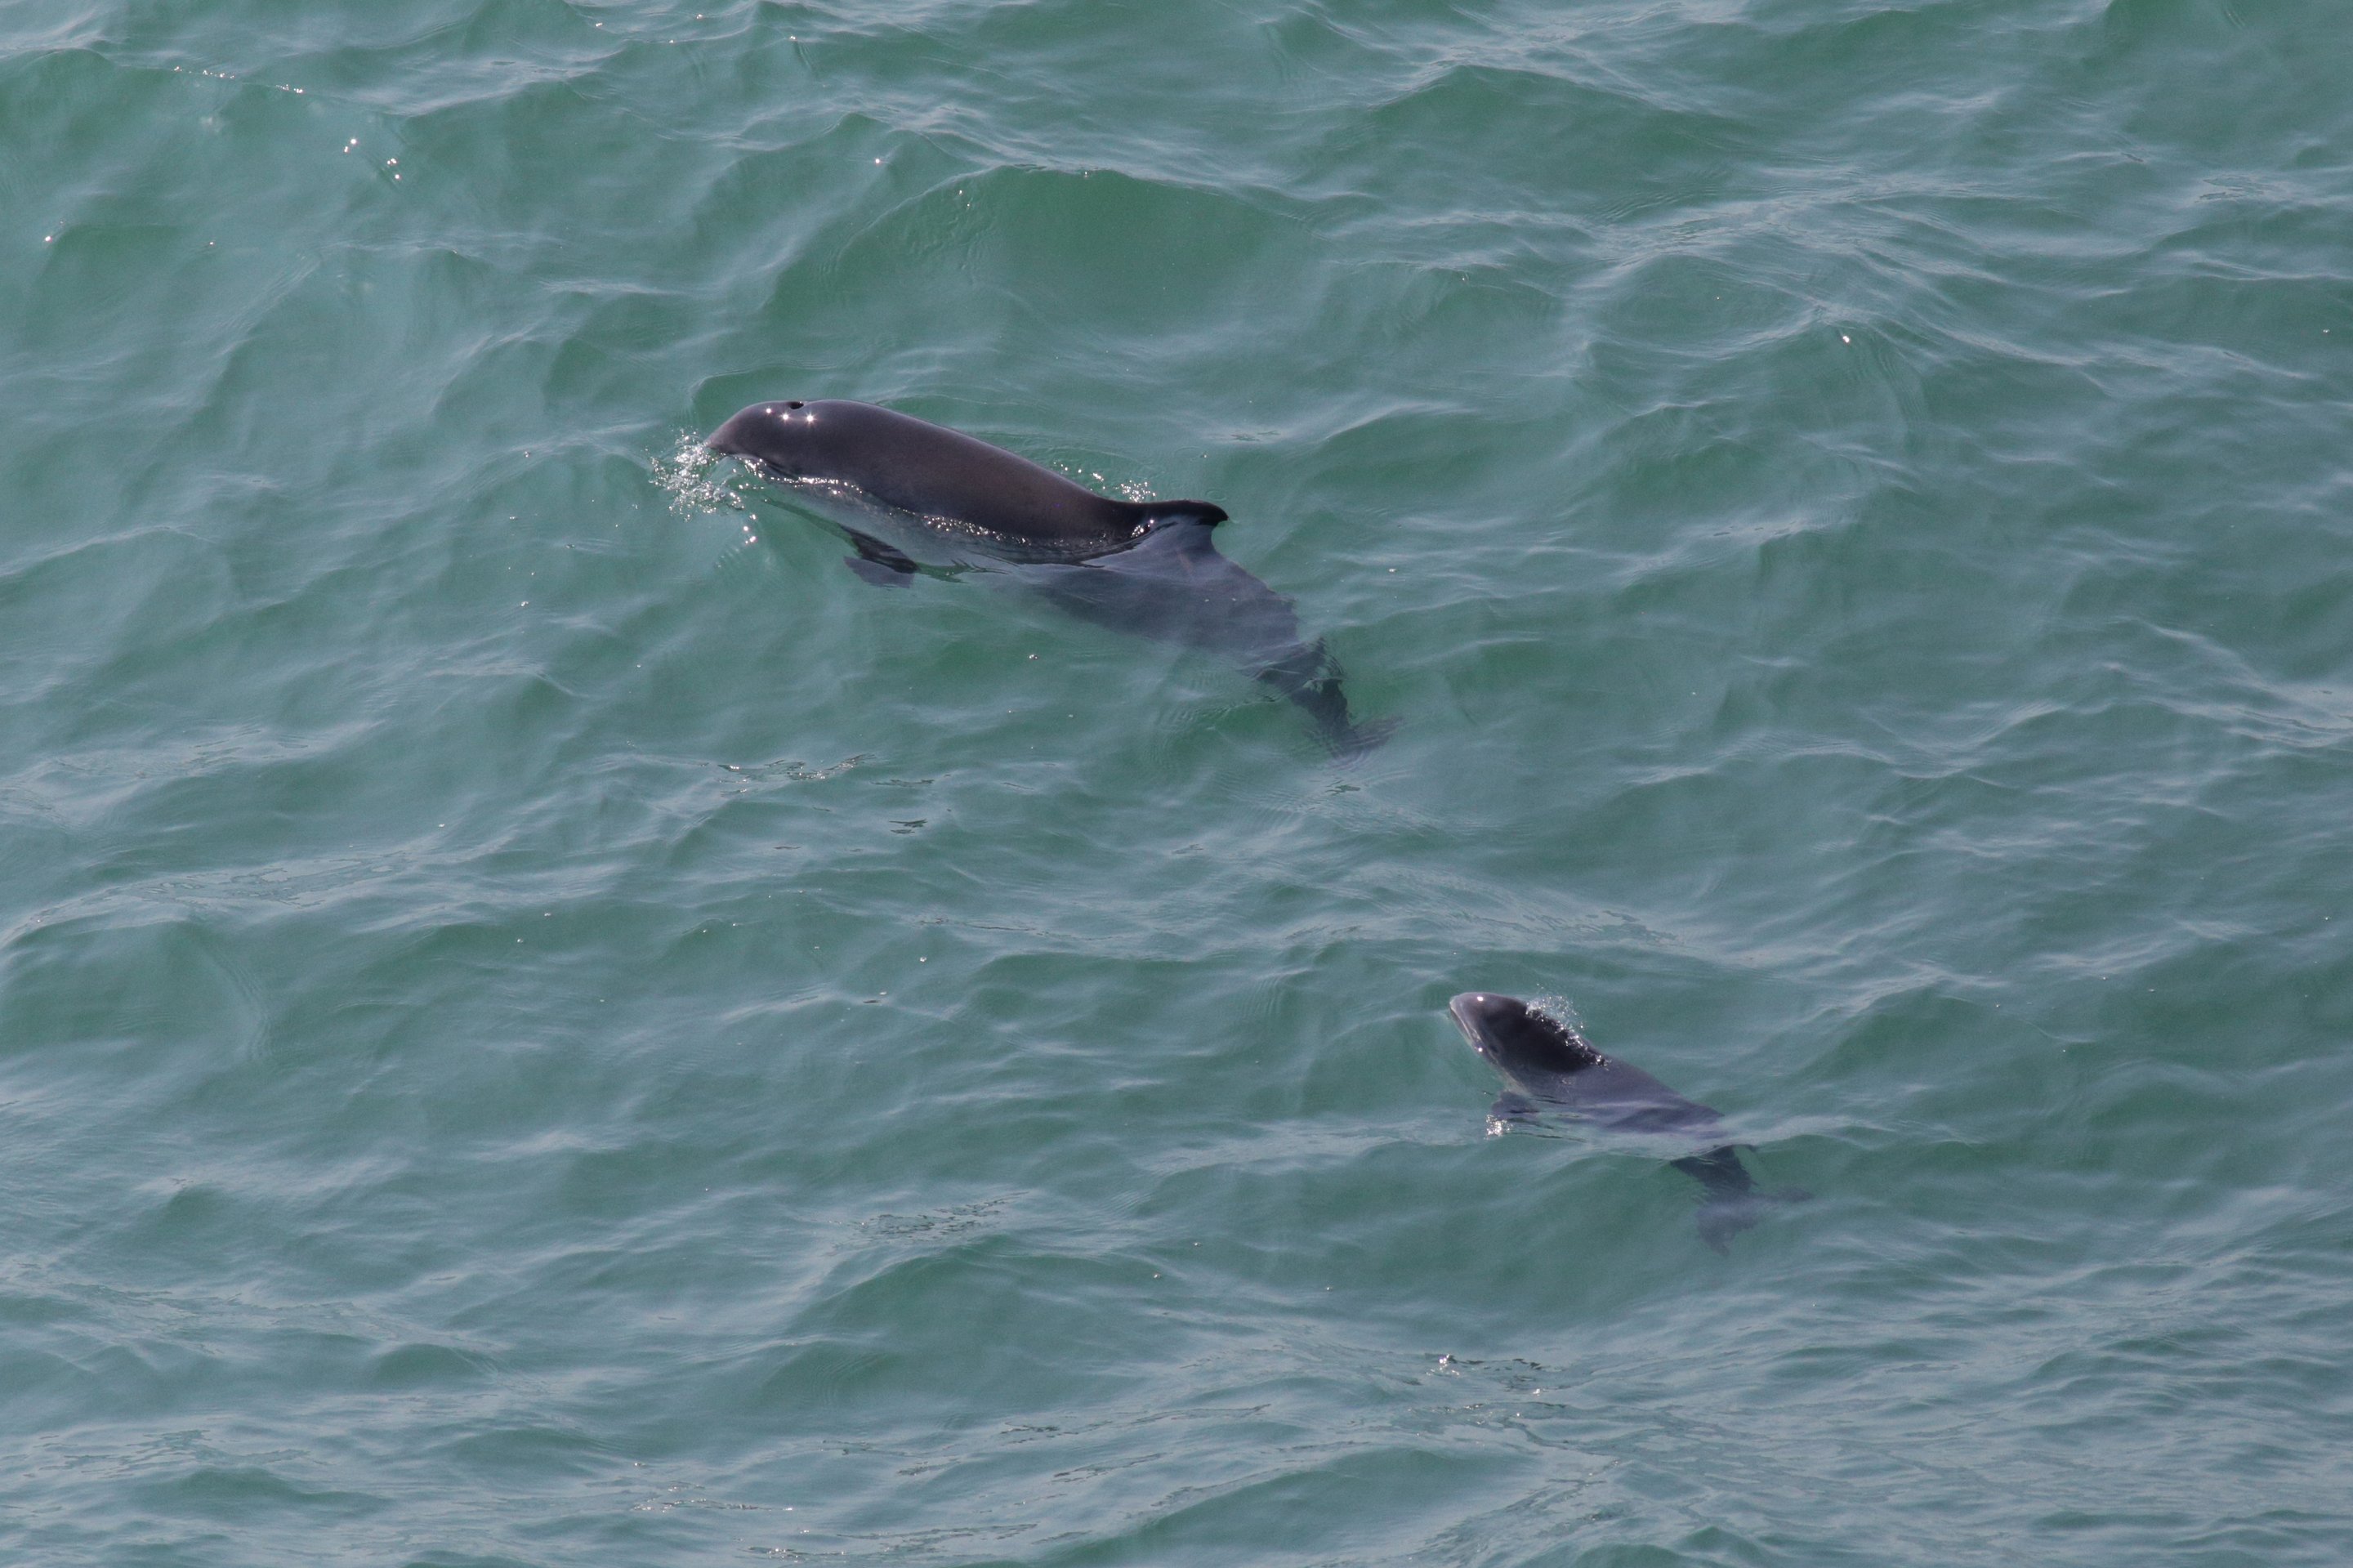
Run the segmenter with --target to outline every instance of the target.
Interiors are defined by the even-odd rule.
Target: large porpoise
[[[1727,1253],[1730,1237],[1757,1224],[1766,1202],[1803,1200],[1803,1191],[1759,1192],[1726,1135],[1718,1112],[1673,1091],[1651,1075],[1599,1053],[1574,1030],[1516,998],[1469,991],[1452,997],[1448,1010],[1471,1044],[1512,1086],[1493,1106],[1490,1116],[1504,1122],[1529,1120],[1546,1104],[1608,1129],[1688,1139],[1696,1151],[1669,1162],[1698,1181],[1704,1195],[1695,1218],[1701,1237],[1718,1254]]]
[[[1385,738],[1389,724],[1358,725],[1349,713],[1338,667],[1320,641],[1303,637],[1291,602],[1218,552],[1210,531],[1229,515],[1215,504],[1193,500],[1134,503],[1103,497],[1038,464],[962,433],[874,405],[832,399],[756,403],[726,420],[706,441],[713,451],[736,457],[791,489],[796,503],[844,531],[856,553],[847,563],[871,583],[905,585],[921,567],[1007,571],[1071,613],[1120,630],[1226,656],[1305,711],[1324,743],[1339,758],[1355,757]]]

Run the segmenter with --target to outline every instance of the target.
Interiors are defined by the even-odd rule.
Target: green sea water
[[[0,12],[0,1560],[9,1563],[621,1565],[761,1560],[937,1564],[2244,1565],[2353,1562],[2353,15],[2323,0],[827,0],[13,1]],[[1084,623],[976,576],[882,592],[843,569],[841,541],[695,440],[754,398],[861,397],[969,430],[1108,493],[1217,501],[1223,551],[1294,601],[1393,738],[1354,767],[1326,758],[1294,710],[1223,662]],[[1724,1111],[1764,1181],[1811,1191],[1714,1255],[1662,1152],[1559,1124],[1490,1136],[1493,1079],[1441,1011],[1472,987],[1546,997],[1599,1045]]]

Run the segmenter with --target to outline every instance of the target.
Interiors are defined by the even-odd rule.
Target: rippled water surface
[[[555,0],[19,0],[0,10],[0,1547],[9,1563],[625,1565],[764,1558],[921,1563],[2339,1564],[2353,1557],[2353,27],[2322,0],[1320,0],[562,4]],[[1294,710],[1219,661],[1085,623],[980,574],[879,590],[841,567],[841,540],[693,440],[752,399],[861,397],[970,430],[1109,493],[1219,502],[1223,551],[1294,601],[1394,738],[1354,767],[1327,759]],[[1764,1181],[1812,1191],[1714,1255],[1662,1151],[1559,1125],[1489,1136],[1493,1079],[1442,1012],[1470,987],[1548,996],[1609,1050],[1724,1111]]]

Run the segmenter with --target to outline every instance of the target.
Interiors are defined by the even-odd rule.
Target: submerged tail
[[[1309,715],[1318,738],[1340,763],[1354,762],[1383,743],[1396,730],[1398,721],[1393,717],[1360,723],[1353,719],[1343,686],[1341,671],[1319,641],[1301,647],[1296,653],[1258,672],[1257,679],[1275,688]]]
[[[1760,1192],[1740,1161],[1735,1146],[1729,1144],[1672,1161],[1672,1167],[1693,1177],[1702,1186],[1702,1201],[1695,1213],[1695,1223],[1702,1240],[1720,1255],[1728,1254],[1729,1239],[1757,1224],[1769,1204],[1807,1201],[1812,1195],[1799,1188]]]

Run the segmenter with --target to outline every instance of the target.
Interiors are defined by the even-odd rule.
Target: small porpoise
[[[1704,1193],[1695,1219],[1701,1238],[1718,1254],[1727,1253],[1729,1238],[1757,1223],[1766,1201],[1799,1201],[1810,1195],[1799,1190],[1759,1192],[1725,1134],[1718,1112],[1675,1092],[1645,1072],[1597,1052],[1576,1031],[1513,997],[1466,991],[1451,999],[1448,1010],[1472,1046],[1511,1086],[1491,1108],[1491,1118],[1506,1122],[1532,1120],[1544,1105],[1558,1107],[1587,1121],[1613,1130],[1688,1138],[1702,1150],[1669,1162],[1698,1181]]]
[[[1345,759],[1377,746],[1392,726],[1357,724],[1349,713],[1338,667],[1320,641],[1303,637],[1291,602],[1217,551],[1210,531],[1229,514],[1215,504],[1193,500],[1134,503],[1102,496],[1039,464],[956,431],[871,404],[832,399],[755,403],[725,421],[704,444],[789,487],[797,503],[842,530],[856,553],[845,561],[861,578],[883,586],[904,586],[921,570],[987,569],[1009,574],[1073,614],[1125,631],[1224,655],[1304,710],[1326,747]]]

